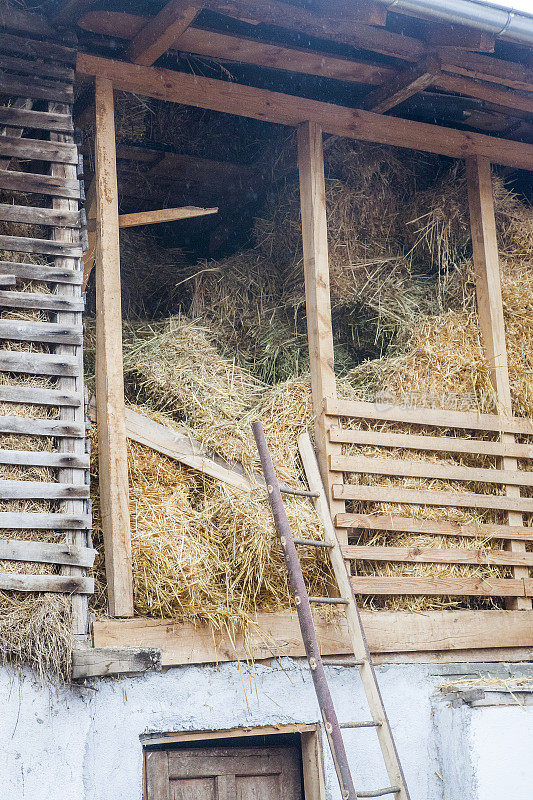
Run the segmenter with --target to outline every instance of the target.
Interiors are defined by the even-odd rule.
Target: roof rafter
[[[189,0],[170,0],[156,16],[149,19],[146,23],[133,37],[128,48],[127,55],[132,62],[148,66],[154,63],[161,55],[167,51],[194,20],[198,14],[201,8],[198,4],[194,4]]]

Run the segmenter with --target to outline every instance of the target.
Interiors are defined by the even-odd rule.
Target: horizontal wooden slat
[[[76,228],[80,227],[80,216],[79,212],[67,211],[57,211],[53,209],[0,203],[0,221],[18,222],[59,227],[69,227]]]
[[[16,278],[14,274],[0,274],[0,287],[13,287],[16,283]]]
[[[38,99],[66,104],[72,104],[74,100],[73,90],[72,85],[49,81],[45,79],[30,79],[25,76],[17,76],[5,71],[0,71],[0,86],[3,94],[13,95],[19,97],[23,96],[33,99]]]
[[[0,57],[0,69],[18,73],[24,75],[28,75],[33,76],[38,75],[43,77],[56,78],[60,80],[73,82],[75,73],[71,68],[51,62],[46,62],[42,61],[36,64],[35,60],[19,58],[14,56],[9,56],[2,54]],[[48,129],[45,125],[42,129]]]
[[[83,327],[80,325],[65,325],[58,323],[34,322],[22,321],[14,319],[10,319],[4,320],[0,319],[0,339],[18,341],[22,341],[65,344],[81,345],[83,341]]]
[[[329,431],[330,442],[349,444],[442,452],[482,455],[500,457],[533,458],[533,445],[485,441],[477,439],[467,439],[444,436],[430,436],[355,429],[349,429],[332,426]]]
[[[463,482],[492,483],[504,485],[533,486],[533,472],[480,468],[429,462],[404,460],[391,458],[387,459],[372,458],[364,456],[332,456],[330,458],[330,467],[332,471],[340,472],[402,477],[424,478],[448,481],[458,480]]]
[[[351,581],[354,594],[377,595],[418,595],[485,596],[508,597],[526,596],[526,588],[523,580],[517,579],[499,579],[453,578],[431,577],[417,578],[405,576],[389,577],[364,577],[352,576]],[[531,595],[529,588],[527,597]]]
[[[344,545],[341,550],[346,559],[393,562],[483,565],[516,566],[533,566],[533,553],[527,552],[515,552],[500,550],[445,548],[444,549],[409,546],[405,547],[364,545]]]
[[[11,5],[6,4],[0,8],[0,27],[10,30],[21,31],[26,33],[35,34],[52,38],[57,35],[56,31],[52,28],[44,15],[29,12],[15,8]]]
[[[25,37],[21,37],[10,34],[2,33],[0,36],[0,51],[19,54],[34,58],[55,61],[74,66],[76,62],[76,50],[72,48],[57,44],[49,41],[39,41]]]
[[[4,590],[28,592],[59,592],[72,594],[76,593],[85,594],[92,594],[94,591],[94,579],[89,577],[82,577],[51,575],[41,575],[7,574],[0,573],[0,590]]]
[[[147,618],[123,619],[102,618],[95,620],[93,627],[94,645],[98,647],[136,645],[162,648],[162,666],[230,661],[252,657],[259,660],[281,655],[296,657],[305,656],[296,612],[266,613],[253,617],[254,624],[246,637],[237,633],[231,642],[227,634],[208,626],[186,622],[177,624],[171,619],[156,620]],[[362,610],[361,616],[371,654],[395,654],[391,660],[396,660],[396,654],[427,653],[426,660],[434,661],[436,652],[460,653],[465,661],[472,656],[471,648],[486,648],[485,655],[498,648],[533,648],[533,611],[477,610],[449,610],[424,613]],[[315,622],[321,653],[326,656],[353,654],[344,614],[334,621],[317,618]]]
[[[85,427],[82,423],[68,422],[64,422],[59,420],[35,419],[23,417],[9,416],[0,416],[0,433],[7,433],[15,435],[29,435],[63,437],[76,438],[85,436]]]
[[[12,262],[0,261],[0,274],[12,274],[21,279],[67,284],[80,285],[83,283],[83,270],[72,270],[64,267],[46,266],[21,262]]]
[[[325,398],[325,413],[331,416],[344,417],[356,417],[373,420],[378,420],[440,427],[515,433],[533,435],[533,423],[529,420],[515,417],[511,418],[497,415],[416,407],[392,406],[381,404],[330,398]]]
[[[38,254],[61,256],[82,257],[82,250],[80,245],[51,240],[14,236],[0,235],[0,250]]]
[[[126,674],[139,674],[151,670],[161,671],[161,650],[153,648],[91,648],[82,650],[74,650],[72,656],[72,679],[77,680],[92,677]]]
[[[0,307],[47,310],[54,311],[84,311],[84,302],[82,298],[75,298],[64,296],[60,294],[52,294],[28,292],[0,291]]]
[[[91,528],[92,520],[90,515],[75,515],[63,513],[41,513],[19,512],[0,512],[0,529],[4,530],[8,529],[21,530],[86,530]]]
[[[89,497],[89,487],[85,485],[54,483],[35,481],[0,480],[0,500],[23,499],[84,499]]]
[[[90,458],[88,454],[80,455],[75,454],[41,451],[0,449],[0,464],[4,464],[32,466],[44,466],[54,468],[75,468],[88,469],[90,465]]]
[[[7,135],[0,137],[0,156],[30,160],[49,161],[55,163],[62,163],[74,165],[78,164],[78,154],[76,145],[72,144],[46,141],[27,138],[14,137]]]
[[[0,384],[0,402],[23,403],[50,406],[62,406],[79,407],[82,403],[82,399],[79,395],[66,393],[60,390],[53,389],[12,385]]]
[[[80,365],[77,357],[64,354],[58,355],[4,350],[0,350],[0,370],[8,372],[25,373],[33,375],[71,376],[75,377],[80,374]]]
[[[461,524],[451,521],[436,521],[412,517],[406,517],[382,514],[361,514],[343,513],[336,515],[335,520],[336,527],[342,528],[426,534],[440,536],[452,536],[503,539],[533,541],[533,527],[529,527],[491,524],[487,523],[469,524]]]
[[[18,541],[0,539],[0,560],[26,561],[36,563],[46,563],[77,566],[89,568],[93,566],[97,550],[65,543],[50,543],[24,540]]]
[[[0,188],[13,191],[19,191],[25,193],[34,193],[48,195],[61,198],[78,200],[82,198],[80,184],[78,180],[9,170],[0,170]]]
[[[480,494],[465,492],[450,492],[434,490],[410,489],[400,487],[380,486],[366,486],[346,484],[333,486],[333,495],[334,499],[416,505],[426,505],[465,508],[477,508],[501,510],[512,510],[527,513],[533,512],[533,499]]]

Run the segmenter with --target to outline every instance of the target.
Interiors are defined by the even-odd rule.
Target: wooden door
[[[146,756],[146,772],[147,800],[280,800],[303,800],[299,749],[295,746],[280,747],[266,746],[262,747],[214,747],[206,749],[186,749],[148,752]]]

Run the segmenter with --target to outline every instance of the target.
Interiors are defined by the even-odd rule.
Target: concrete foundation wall
[[[318,710],[308,670],[301,661],[283,660],[281,664],[257,665],[252,673],[243,665],[225,664],[220,667],[182,667],[138,677],[92,681],[87,686],[63,691],[37,685],[32,673],[0,668],[0,796],[15,800],[140,800],[142,796],[142,749],[139,736],[149,732],[188,731],[318,721]],[[478,672],[533,674],[533,667],[526,665],[453,665],[382,665],[377,672],[413,800],[485,800],[489,797],[511,797],[515,800],[530,800],[533,783],[533,760],[529,756],[533,742],[533,707],[524,709],[509,698],[511,705],[473,708],[463,704],[453,708],[449,698],[437,689],[454,676]],[[374,730],[346,731],[346,741],[358,787],[373,788],[387,784]],[[369,718],[356,669],[329,668],[331,686],[341,721]],[[326,743],[324,750],[328,800],[338,800],[339,794]]]

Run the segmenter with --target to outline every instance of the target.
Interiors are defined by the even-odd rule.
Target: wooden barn
[[[533,684],[533,92],[533,5],[489,0],[48,0],[7,0],[0,9],[0,610],[1,782],[11,800],[106,800],[121,797],[149,800],[316,800],[397,797],[401,800],[483,800],[492,795],[530,798]]]

